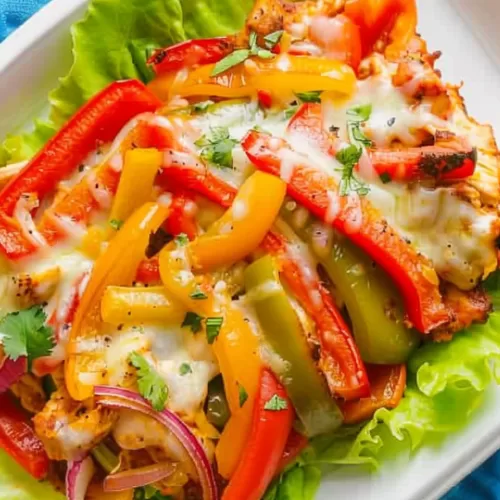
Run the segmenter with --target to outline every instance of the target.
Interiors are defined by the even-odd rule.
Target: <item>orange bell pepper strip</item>
[[[0,396],[0,447],[8,454],[23,468],[36,479],[40,480],[45,478],[49,471],[50,465],[50,461],[42,443],[35,433],[27,415],[22,412],[19,408],[15,406],[9,395],[6,393]]]
[[[230,480],[222,496],[222,500],[260,500],[277,471],[293,424],[294,412],[285,390],[270,370],[263,368],[260,380],[260,385],[253,412],[252,426],[249,440],[241,457],[238,466]]]
[[[344,417],[344,424],[355,424],[370,419],[377,410],[381,408],[393,408],[397,407],[403,395],[406,385],[406,367],[403,363],[402,365],[367,365],[367,369],[370,382],[371,392],[370,397],[364,398],[357,401],[341,402],[340,407]]]
[[[384,35],[388,35],[389,43],[386,48],[386,55],[392,59],[401,55],[407,48],[409,43],[416,33],[417,23],[417,9],[415,0],[347,0],[345,7],[344,14],[351,19],[360,27],[363,45],[363,54],[367,55],[372,49],[374,44]]]
[[[259,246],[279,213],[286,191],[286,184],[279,179],[261,172],[256,172],[243,183],[230,209],[201,236],[188,245],[188,253],[190,254],[194,270],[198,272],[206,272],[225,265],[230,265],[242,259]],[[255,216],[258,212],[259,216]]]
[[[158,229],[168,215],[168,208],[159,204],[150,202],[145,204],[134,212],[127,220],[111,241],[105,251],[96,262],[88,284],[79,304],[73,323],[67,348],[67,356],[65,366],[65,379],[67,388],[72,398],[79,401],[92,397],[94,383],[92,376],[98,379],[94,382],[105,383],[105,372],[101,352],[80,352],[80,344],[87,339],[95,339],[99,332],[102,323],[101,316],[101,300],[105,290],[110,285],[130,285],[134,278],[149,241],[150,234]]]
[[[326,223],[331,225],[364,251],[390,275],[400,290],[403,297],[409,319],[420,332],[427,333],[449,320],[439,289],[439,279],[429,260],[420,254],[400,236],[389,227],[387,222],[366,198],[357,196],[338,196],[338,186],[334,178],[325,172],[310,165],[306,158],[294,152],[290,145],[284,140],[252,130],[243,140],[243,148],[249,158],[258,169],[280,177],[282,168],[282,151],[288,151],[297,158],[293,166],[288,184],[288,194],[308,209],[317,217]]]
[[[210,64],[202,66],[188,72],[186,79],[179,79],[165,78],[160,82],[150,84],[150,88],[155,94],[164,99],[166,95],[186,97],[199,96],[213,96],[229,98],[251,97],[257,95],[257,91],[267,91],[274,97],[280,98],[285,94],[318,90],[335,92],[340,94],[351,95],[354,91],[356,84],[356,77],[351,67],[339,61],[313,57],[305,57],[283,54],[273,59],[265,60],[254,58],[219,75],[212,76],[214,65]]]

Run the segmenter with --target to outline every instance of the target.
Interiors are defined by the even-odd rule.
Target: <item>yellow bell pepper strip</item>
[[[212,225],[206,233],[193,241],[188,247],[188,253],[191,259],[194,271],[201,272],[206,272],[226,265],[230,265],[244,258],[259,246],[276,218],[278,214],[286,193],[286,183],[274,176],[260,172],[256,172],[243,183],[231,207],[217,222]]]
[[[101,353],[93,351],[80,352],[81,343],[88,339],[94,340],[98,334],[102,323],[101,318],[101,299],[106,288],[110,285],[130,285],[134,278],[139,264],[143,258],[151,233],[157,230],[167,217],[169,212],[168,208],[156,203],[146,203],[134,212],[127,220],[121,229],[110,242],[106,250],[96,261],[90,280],[82,297],[74,319],[67,348],[67,357],[65,365],[65,379],[67,388],[72,398],[78,402],[93,396],[93,386],[92,377],[97,373],[103,376]],[[105,377],[99,377],[99,383],[105,383]]]
[[[162,164],[163,156],[157,149],[142,149],[139,148],[130,150],[125,153],[124,163],[118,187],[109,218],[110,225],[109,230],[118,230],[123,223],[134,210],[150,200],[154,181],[157,173]]]
[[[295,311],[279,279],[278,270],[271,256],[265,256],[251,264],[245,271],[245,283],[247,292],[255,307],[265,338],[282,362],[277,362],[273,369],[281,379],[300,419],[306,435],[310,437],[332,431],[342,424],[342,415],[336,403],[330,395],[325,383],[320,376],[312,359],[307,340]]]
[[[151,287],[130,287],[108,286],[105,291],[101,303],[101,315],[104,322],[116,325],[128,322],[137,323],[149,321],[175,321],[183,318],[185,312],[181,304],[170,298],[163,286]]]
[[[356,84],[356,76],[351,67],[341,62],[322,58],[296,56],[287,54],[282,54],[273,59],[265,60],[253,58],[219,75],[211,76],[215,66],[211,63],[189,71],[185,79],[175,78],[164,75],[150,84],[150,90],[163,100],[174,95],[183,97],[208,96],[231,98],[251,97],[257,95],[258,91],[268,91],[275,97],[279,98],[286,94],[316,90],[330,91],[350,96],[354,91]]]

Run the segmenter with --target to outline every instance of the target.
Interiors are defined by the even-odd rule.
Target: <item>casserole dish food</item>
[[[469,118],[456,87],[444,84],[434,66],[438,57],[416,33],[416,6],[412,3],[352,1],[292,4],[266,1],[251,5],[245,26],[234,35],[233,20],[247,13],[238,9],[212,26],[188,6],[153,2],[148,7],[97,1],[74,31],[75,63],[52,97],[50,121],[37,123],[34,133],[8,137],[2,148],[4,185],[0,195],[0,243],[5,262],[2,329],[3,448],[37,479],[48,478],[57,486],[64,474],[67,498],[157,498],[190,496],[194,498],[309,498],[315,493],[322,464],[373,464],[406,435],[416,447],[425,439],[463,427],[492,376],[487,359],[498,350],[495,312],[498,222],[498,153],[491,128]]]

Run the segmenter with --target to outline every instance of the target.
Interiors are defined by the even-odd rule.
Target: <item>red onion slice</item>
[[[88,487],[95,472],[95,468],[91,457],[87,457],[81,460],[69,462],[66,477],[66,495],[68,500],[85,500],[86,492]]]
[[[23,356],[16,359],[15,361],[10,358],[6,357],[0,365],[0,393],[7,391],[11,386],[13,384],[19,380],[27,371],[27,358]]]
[[[103,490],[106,492],[112,492],[128,490],[148,485],[160,481],[173,474],[177,469],[176,465],[170,462],[161,462],[155,464],[135,469],[125,471],[109,475],[104,479]]]
[[[107,386],[95,386],[95,394],[98,398],[98,403],[109,408],[122,409],[137,411],[154,419],[164,426],[173,433],[186,450],[189,455],[196,470],[203,492],[203,500],[218,500],[218,493],[214,475],[211,465],[203,448],[186,424],[174,413],[166,409],[160,412],[153,410],[150,404],[138,394],[132,391],[125,389]]]

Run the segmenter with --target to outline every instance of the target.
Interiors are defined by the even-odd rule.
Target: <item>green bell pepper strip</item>
[[[333,283],[338,294],[345,303],[351,320],[353,333],[363,361],[373,364],[403,364],[420,342],[420,337],[417,331],[404,327],[404,309],[399,292],[384,271],[351,242],[335,232],[332,249],[326,256],[320,254],[312,243],[314,230],[314,224],[308,224],[302,229],[294,228],[299,237],[308,243]],[[282,216],[290,222],[291,212],[283,210]]]
[[[334,430],[342,424],[343,417],[337,405],[330,395],[326,385],[317,370],[311,356],[307,341],[298,318],[279,279],[278,271],[271,256],[265,256],[251,264],[245,271],[245,284],[248,295],[255,307],[264,338],[277,356],[278,360],[272,368],[280,378],[293,404],[307,436],[311,437]]]
[[[208,421],[218,429],[222,430],[231,416],[231,414],[225,393],[222,377],[218,376],[211,380],[208,386],[208,391],[206,403],[206,412]]]

